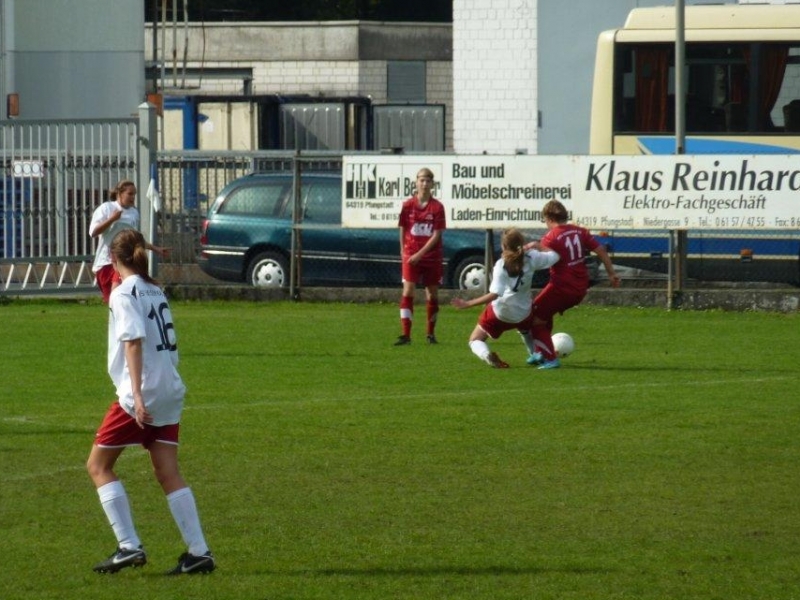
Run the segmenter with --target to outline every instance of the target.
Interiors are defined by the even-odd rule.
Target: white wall
[[[453,94],[454,98],[453,139],[454,150],[458,153],[471,154],[475,153],[506,154],[522,151],[532,154],[537,153],[537,63],[536,58],[537,36],[537,0],[453,0]]]

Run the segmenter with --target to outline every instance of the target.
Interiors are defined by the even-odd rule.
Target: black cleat
[[[400,336],[399,336],[394,344],[396,346],[400,346],[407,345],[411,344],[411,340],[410,336],[402,335]]]
[[[195,556],[187,552],[182,554],[179,558],[178,565],[172,570],[167,572],[168,575],[193,574],[206,574],[214,571],[216,567],[215,560],[212,553],[210,551],[200,556]]]
[[[141,545],[138,549],[125,549],[117,548],[115,552],[105,560],[93,567],[94,571],[100,573],[115,573],[124,568],[129,567],[137,567],[145,565],[147,561],[146,555]]]
[[[438,344],[438,342],[435,336],[436,335],[430,334],[428,335],[427,336],[427,340],[428,344],[435,345],[433,344]]]

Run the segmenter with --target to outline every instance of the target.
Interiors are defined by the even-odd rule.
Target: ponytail
[[[150,283],[157,283],[148,275],[149,264],[145,241],[143,235],[138,231],[131,229],[126,229],[119,232],[113,239],[110,247],[110,251],[117,261]]]
[[[511,228],[504,231],[501,242],[503,250],[502,253],[502,258],[504,262],[504,267],[510,276],[517,276],[521,274],[523,269],[525,252],[524,251],[524,236],[520,230],[515,228]]]

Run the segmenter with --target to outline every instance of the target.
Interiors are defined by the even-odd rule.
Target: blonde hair
[[[425,177],[432,179],[430,180],[435,180],[434,175],[432,171],[428,168],[423,168],[418,171],[416,178]]]
[[[510,276],[517,276],[521,274],[523,269],[525,252],[524,247],[525,239],[523,234],[518,228],[509,228],[503,232],[501,240],[502,250],[502,258],[504,262],[504,267]]]
[[[124,229],[115,235],[110,246],[110,251],[113,257],[120,263],[137,274],[150,283],[156,283],[148,274],[149,263],[146,248],[146,242],[141,232],[131,229]]]

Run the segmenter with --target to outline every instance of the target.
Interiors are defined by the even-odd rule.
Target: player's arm
[[[593,251],[596,254],[603,264],[612,286],[613,287],[619,287],[620,283],[620,278],[616,273],[609,255],[605,247],[601,244],[596,247]]]
[[[142,367],[143,363],[142,352],[142,338],[132,340],[125,340],[123,343],[126,363],[128,370],[131,382],[132,393],[134,400],[135,417],[138,425],[143,428],[146,423],[152,422],[152,416],[147,412],[142,395]]]
[[[534,250],[542,250],[542,248],[541,244],[539,240],[533,240],[523,245],[523,250],[527,251]]]
[[[429,238],[425,245],[417,252],[408,259],[411,264],[415,264],[418,262],[440,242],[443,230],[439,229],[439,230],[434,231],[433,235]]]
[[[451,304],[458,309],[463,309],[470,308],[475,306],[488,304],[498,298],[498,294],[491,292],[483,295],[469,300],[465,300],[456,296],[451,300]]]
[[[117,209],[105,220],[98,223],[93,226],[90,231],[90,237],[96,237],[104,232],[115,222],[119,220],[122,214],[122,209]]]
[[[169,255],[171,251],[171,247],[164,247],[156,246],[148,242],[144,244],[146,249],[154,252],[163,258]]]
[[[534,270],[539,270],[546,269],[556,264],[560,259],[559,254],[553,250],[547,249],[546,248],[542,250],[528,250],[527,253],[532,261]]]
[[[404,228],[400,225],[399,232],[399,236],[400,254],[401,258],[404,254]]]

